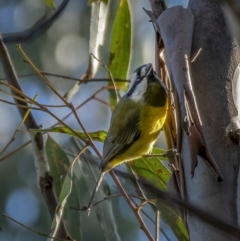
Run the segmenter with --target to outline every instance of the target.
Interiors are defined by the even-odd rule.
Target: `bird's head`
[[[152,99],[155,98],[161,98],[161,92],[166,93],[166,88],[154,70],[152,65],[151,63],[140,66],[133,73],[129,87],[126,95],[132,100],[137,102],[140,101],[145,101],[150,98]]]

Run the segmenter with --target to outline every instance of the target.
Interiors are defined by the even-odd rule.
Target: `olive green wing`
[[[140,136],[141,132],[139,128],[140,116],[140,111],[139,104],[123,97],[117,105],[113,113],[110,126],[108,133],[104,142],[103,151],[103,158],[101,163],[100,168],[102,168],[115,156],[120,154],[130,147]]]

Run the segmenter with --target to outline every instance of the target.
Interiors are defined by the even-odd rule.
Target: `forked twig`
[[[30,112],[30,108],[29,108],[24,115],[21,121],[16,129],[13,134],[9,141],[5,146],[1,152],[0,153],[1,155],[8,147],[15,139],[15,137],[17,133],[20,129],[23,124],[28,116]],[[33,99],[36,100],[36,98],[39,96],[36,94]]]

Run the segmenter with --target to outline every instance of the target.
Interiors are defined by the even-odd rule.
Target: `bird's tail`
[[[103,172],[101,172],[96,184],[91,197],[89,201],[88,207],[89,213],[88,211],[88,215],[90,214],[90,210],[93,204],[94,199],[96,192],[97,192],[100,185],[103,179],[105,173]]]

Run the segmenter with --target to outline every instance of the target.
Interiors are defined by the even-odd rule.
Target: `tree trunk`
[[[198,164],[193,178],[191,178],[190,171],[190,161],[188,141],[187,140],[188,136],[183,131],[182,146],[182,152],[184,163],[184,172],[186,184],[186,196],[188,201],[198,207],[206,211],[231,224],[236,225],[239,217],[238,202],[238,178],[239,172],[240,150],[239,146],[230,139],[226,132],[226,128],[230,122],[232,117],[237,116],[237,111],[234,104],[232,94],[232,81],[235,69],[239,63],[239,52],[237,47],[232,39],[218,0],[189,0],[189,6],[194,16],[194,30],[192,48],[192,54],[196,53],[201,47],[203,49],[197,58],[190,66],[190,70],[193,88],[201,119],[206,143],[223,176],[223,182],[217,182],[207,167],[202,160],[198,157]],[[201,221],[195,216],[188,212],[187,221],[190,238],[195,241],[229,241],[237,240],[218,229],[212,227]]]

